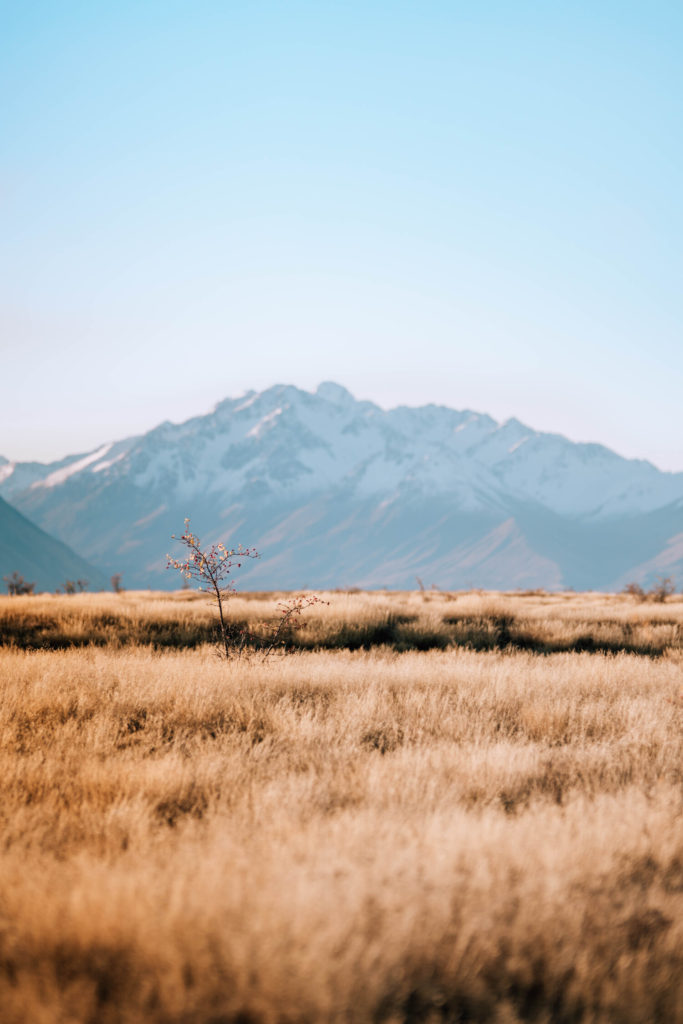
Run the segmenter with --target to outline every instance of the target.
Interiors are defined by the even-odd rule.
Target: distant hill
[[[9,576],[16,571],[27,581],[35,583],[35,591],[53,591],[67,580],[89,580],[89,590],[100,590],[107,586],[106,577],[97,569],[70,549],[67,545],[51,536],[35,525],[0,497],[0,593],[6,593],[7,589],[2,577]]]
[[[243,570],[241,585],[252,588],[416,587],[416,577],[439,587],[619,589],[631,579],[649,585],[658,574],[673,575],[683,586],[683,473],[664,473],[647,461],[626,459],[598,444],[577,444],[560,435],[539,432],[514,419],[501,423],[484,414],[432,405],[384,410],[369,401],[358,401],[339,384],[324,383],[313,393],[283,385],[221,401],[212,412],[177,425],[167,422],[148,432],[49,464],[0,462],[0,493],[49,532],[77,548],[107,573],[122,572],[127,586],[177,587],[178,576],[164,570],[172,533],[181,533],[184,516],[191,515],[193,528],[204,541],[225,540],[256,546],[264,557]]]

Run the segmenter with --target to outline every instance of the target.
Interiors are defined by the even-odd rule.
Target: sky
[[[310,389],[330,379],[381,405],[439,403],[607,444],[626,456],[650,459],[664,469],[683,470],[683,117],[683,4],[600,0],[567,4],[459,0],[261,1],[0,2],[0,455],[47,461],[209,410],[219,399],[283,382]]]

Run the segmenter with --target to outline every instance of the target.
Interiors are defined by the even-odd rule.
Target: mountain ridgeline
[[[0,498],[0,579],[17,573],[28,583],[34,585],[36,591],[53,591],[62,586],[69,580],[75,584],[79,580],[91,590],[103,589],[107,583],[103,574],[68,547],[36,526],[5,501]]]
[[[562,436],[537,432],[514,419],[499,423],[487,415],[432,405],[384,410],[369,401],[358,401],[341,386],[325,382],[314,394],[286,385],[220,402],[212,412],[177,425],[167,422],[148,432],[49,464],[0,462],[0,495],[41,528],[72,547],[104,573],[122,572],[128,587],[176,588],[179,578],[165,569],[171,534],[180,532],[186,515],[203,540],[255,546],[264,556],[241,571],[241,585],[253,589],[357,586],[414,588],[417,578],[439,587],[619,589],[631,579],[648,585],[658,574],[674,575],[683,583],[683,474],[664,473],[648,462],[625,459],[601,445],[574,443]]]

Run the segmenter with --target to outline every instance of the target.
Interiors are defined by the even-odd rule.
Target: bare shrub
[[[177,559],[168,555],[167,567],[181,571],[185,583],[192,581],[198,584],[198,589],[208,593],[215,599],[221,638],[222,652],[227,659],[232,655],[239,656],[247,647],[262,649],[264,660],[276,649],[290,644],[294,630],[301,627],[303,610],[320,603],[329,603],[314,595],[296,595],[281,599],[277,606],[279,621],[271,628],[261,622],[257,631],[228,622],[226,612],[226,600],[237,592],[234,582],[230,577],[234,569],[241,569],[244,559],[255,559],[260,556],[254,548],[228,548],[221,542],[203,550],[200,539],[190,531],[190,518],[185,518],[185,531],[179,539],[188,552],[184,559]]]
[[[629,582],[622,588],[622,593],[626,595],[631,596],[640,601],[644,601],[646,598],[646,593],[643,587],[638,582]]]
[[[673,578],[669,576],[659,576],[648,593],[648,597],[653,601],[657,603],[665,603],[667,599],[675,593],[675,584]]]
[[[230,629],[226,619],[224,604],[227,598],[236,592],[235,583],[229,578],[235,568],[239,569],[245,559],[254,559],[260,557],[254,548],[244,548],[240,545],[235,548],[228,548],[221,542],[203,550],[200,539],[191,532],[189,516],[184,521],[185,529],[179,540],[187,551],[185,558],[177,559],[168,554],[167,559],[167,568],[173,568],[181,572],[185,581],[189,583],[193,581],[198,585],[198,589],[209,593],[216,601],[223,650],[226,658],[230,657],[231,647],[235,646],[240,649],[244,646],[245,637],[235,636]]]
[[[86,591],[89,583],[88,579],[79,579],[75,581],[67,579],[61,586],[57,588],[56,593],[60,594],[71,595],[78,593],[82,593]]]
[[[26,595],[34,594],[35,584],[36,583],[25,581],[22,575],[15,571],[9,576],[4,576],[3,579],[6,584],[8,594],[13,596]]]

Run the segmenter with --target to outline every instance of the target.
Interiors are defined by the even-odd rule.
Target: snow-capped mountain
[[[164,423],[148,433],[48,464],[0,462],[0,493],[30,518],[108,572],[123,571],[126,585],[173,587],[178,582],[163,570],[171,533],[178,532],[187,514],[200,536],[254,545],[264,554],[244,578],[245,586],[414,586],[416,575],[442,587],[479,586],[616,587],[625,581],[683,569],[683,474],[664,473],[646,461],[628,460],[597,444],[576,444],[561,436],[538,432],[513,419],[500,424],[487,415],[437,406],[384,410],[370,402],[357,400],[338,384],[323,383],[314,394],[286,385],[220,402],[211,413],[180,424]]]

